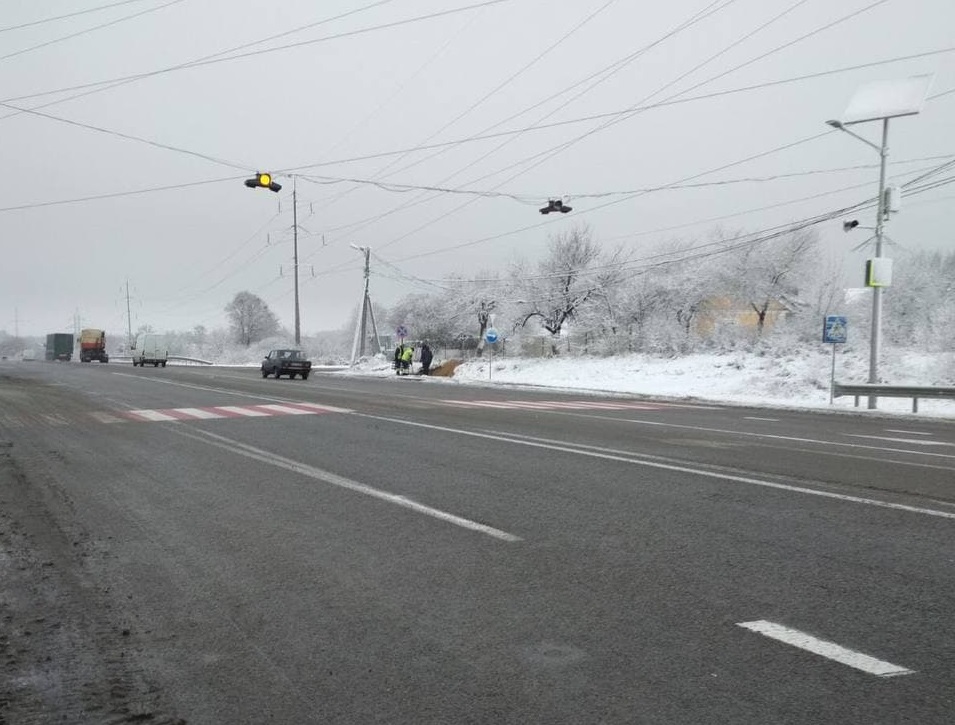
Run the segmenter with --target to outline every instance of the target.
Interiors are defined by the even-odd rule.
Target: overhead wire
[[[544,152],[535,154],[498,171],[494,175],[519,167],[530,161],[536,161],[532,165],[523,169],[519,174],[509,177],[503,181],[502,185],[533,169],[579,142],[613,126],[628,120],[639,113],[644,113],[646,102],[667,88],[747,39],[803,3],[799,2],[723,49],[675,80],[662,86],[619,116],[609,119],[596,127],[554,147]],[[741,69],[856,17],[889,1],[890,0],[877,0],[869,5],[841,17],[785,43],[779,45],[755,57],[701,81],[666,98],[663,102],[675,100],[694,90],[700,88]],[[475,181],[483,180],[492,175],[486,175]]]
[[[858,164],[849,166],[824,168],[760,176],[752,176],[683,184],[675,184],[624,190],[612,190],[596,192],[567,192],[561,198],[572,200],[602,198],[621,195],[685,189],[693,189],[750,183],[762,183],[808,176],[878,168],[880,164]],[[447,187],[378,181],[374,179],[307,175],[296,175],[300,178],[318,184],[328,185],[346,183],[372,186],[381,190],[401,194],[416,191],[428,191],[493,199],[506,199],[525,204],[539,205],[541,199],[547,196],[546,192],[536,192],[512,193],[489,190]],[[953,158],[955,154],[945,154],[889,162],[894,165]]]
[[[394,1],[395,0],[377,0],[372,3],[334,16],[300,26],[275,34],[194,59],[174,66],[177,70],[189,67],[193,63],[214,59],[235,52],[303,31],[321,25],[336,21]],[[95,86],[85,92],[58,99],[33,107],[33,110],[38,110],[113,89],[142,79],[149,76],[134,76],[118,80],[92,84],[87,84],[87,88]],[[0,117],[0,121],[19,114],[15,113]],[[26,99],[4,99],[6,100],[24,100]],[[55,91],[50,94],[60,93]]]
[[[734,3],[737,0],[715,0],[668,31],[628,56],[626,62],[615,67],[613,71],[604,75],[582,91],[543,116],[539,121],[548,118],[620,71],[627,65],[667,40]],[[341,231],[349,228],[354,232],[400,211],[430,201],[434,196],[419,195],[410,205],[396,207],[359,222],[339,227],[329,231]],[[485,158],[499,150],[521,135],[519,134],[506,140],[497,147],[461,169],[443,178],[439,183],[445,183]],[[401,168],[401,170],[409,169],[424,161],[428,161],[446,150],[444,147],[439,152],[417,162]],[[386,243],[393,244],[401,239]],[[407,234],[416,233],[417,229]]]
[[[517,167],[523,166],[528,160],[537,159],[532,165],[526,167],[497,184],[494,190],[535,168],[552,157],[584,139],[632,117],[636,113],[625,115],[618,119],[609,120],[588,131],[583,133],[544,152],[539,153],[472,181],[480,181]],[[729,50],[748,39],[802,4],[805,0],[800,0],[787,9],[728,45],[693,68],[649,94],[635,105],[639,107],[661,92],[722,55]],[[725,72],[718,74],[676,94],[665,100],[671,100],[700,87],[776,52],[815,35],[859,14],[864,11],[857,11],[805,34],[794,40],[778,46]],[[450,215],[456,213],[474,201],[470,200],[459,205],[450,211],[386,243],[385,247],[398,242],[440,221]],[[882,4],[888,0],[876,0],[868,9]],[[637,193],[629,198],[642,195]]]
[[[562,36],[509,76],[427,137],[419,145],[427,143],[435,138],[479,107],[488,100],[526,72],[614,3],[617,0],[607,0],[599,7],[590,13]],[[406,156],[402,155],[394,159],[383,168],[376,172],[375,177],[379,178],[392,166],[400,162]],[[334,203],[355,189],[351,189],[339,194],[329,201],[329,204]]]
[[[134,3],[143,2],[146,0],[123,0],[61,15],[11,26],[0,28],[0,33],[22,29],[61,20],[80,16],[112,8]]]
[[[513,0],[485,0],[468,5],[350,31],[346,31],[332,35],[264,49],[235,54],[222,58],[212,58],[162,68],[142,73],[133,74],[92,82],[0,99],[3,102],[13,102],[116,83],[142,79],[179,71],[188,68],[196,68],[298,48],[360,35],[440,18],[489,6],[509,2]]]
[[[128,21],[166,8],[183,2],[185,0],[171,0],[165,4],[144,10],[89,28],[79,31],[35,45],[0,56],[0,61],[18,56],[78,37]]]

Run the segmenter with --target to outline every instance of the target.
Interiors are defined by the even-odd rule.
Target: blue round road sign
[[[487,329],[485,333],[485,338],[486,342],[492,344],[498,341],[499,335],[497,330],[493,327]]]

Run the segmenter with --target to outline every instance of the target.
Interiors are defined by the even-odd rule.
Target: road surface
[[[461,385],[437,379],[352,377],[314,372],[308,381],[261,379],[258,370],[0,362],[0,652],[3,658],[0,723],[952,723],[955,709],[955,423],[915,417],[777,410]]]

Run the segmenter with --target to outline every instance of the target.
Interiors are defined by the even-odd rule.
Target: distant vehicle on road
[[[303,351],[296,349],[277,349],[270,351],[262,363],[261,368],[262,377],[267,378],[271,373],[277,380],[283,375],[288,375],[289,379],[294,379],[296,375],[300,375],[303,380],[307,380],[311,367],[311,363]]]
[[[130,352],[134,366],[144,366],[149,363],[155,367],[161,366],[165,368],[168,358],[168,350],[165,336],[151,333],[145,333],[137,336],[134,346]]]
[[[70,361],[72,357],[74,345],[74,338],[73,334],[67,333],[53,333],[47,335],[46,342],[45,359],[48,361]]]
[[[80,334],[80,358],[81,362],[90,362],[97,359],[100,363],[109,363],[109,357],[106,351],[105,332],[99,329],[88,328],[82,330]]]

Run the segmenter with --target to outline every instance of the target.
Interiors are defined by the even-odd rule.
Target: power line
[[[619,66],[592,85],[547,114],[542,118],[548,118],[595,87],[609,78],[635,59],[686,29],[724,9],[737,0],[715,0],[707,6],[651,42],[643,46],[635,53],[628,57],[627,62]],[[408,206],[393,208],[387,211],[353,224],[345,225],[334,230],[349,229],[359,229],[402,210]],[[443,179],[442,183],[451,179],[509,143],[514,139],[509,139],[497,147],[461,169]],[[393,244],[425,227],[420,227],[396,239],[392,240],[384,246]],[[411,206],[417,206],[430,200],[434,196],[412,202]],[[410,168],[417,164],[412,164],[402,168]],[[436,154],[423,161],[434,158]]]
[[[588,23],[617,0],[607,0],[603,5],[589,14],[560,38],[511,75],[434,132],[424,139],[423,143],[427,143],[464,118],[486,101],[522,75]],[[374,175],[379,179],[390,167],[400,162],[406,155],[402,155],[394,159]],[[339,194],[331,199],[328,204],[333,204],[352,190],[348,190]]]
[[[184,1],[185,0],[171,0],[170,2],[129,15],[119,18],[115,20],[64,36],[4,55],[0,57],[0,61],[4,60],[53,45],[68,40],[131,20],[147,14],[161,10]]]
[[[643,111],[716,98],[756,90],[874,67],[955,52],[955,46],[914,54],[894,57],[872,62],[771,81],[693,96],[658,102],[639,107],[588,115],[544,124],[538,124],[492,133],[475,135],[454,140],[417,146],[283,168],[276,172],[285,174],[323,167],[364,161],[404,154],[410,151],[423,151],[510,136],[528,131],[545,130],[592,121],[621,116],[637,111]],[[930,100],[955,92],[954,88],[926,99]]]
[[[117,198],[164,191],[169,191],[225,182],[234,182],[243,178],[242,176],[230,176],[193,182],[185,182],[169,185],[150,187],[146,188],[66,199],[42,202],[37,202],[6,207],[0,207],[0,213],[32,209]]]
[[[318,21],[307,24],[276,34],[197,58],[173,67],[177,69],[189,67],[193,63],[218,58],[224,55],[258,45],[276,39],[297,33],[314,27],[332,22],[394,1],[395,0],[378,0],[368,5]],[[132,77],[115,82],[109,81],[92,85],[97,86],[90,90],[33,107],[33,110],[38,110],[119,87],[141,79],[137,77]],[[9,114],[0,118],[1,121],[19,114]]]
[[[26,28],[74,17],[96,12],[111,8],[144,1],[145,0],[123,0],[121,1],[62,15],[12,26],[8,26],[0,29],[0,33]]]
[[[408,193],[414,191],[427,191],[494,199],[508,199],[524,204],[538,205],[549,196],[545,193],[514,193],[454,187],[409,184],[354,177],[341,177],[305,175],[298,177],[319,185],[330,185],[344,183],[373,186],[384,191],[396,193]],[[855,165],[808,170],[762,176],[753,176],[718,180],[716,181],[681,184],[674,184],[636,189],[595,192],[571,192],[561,195],[566,200],[592,199],[631,194],[643,194],[670,190],[693,189],[752,183],[763,183],[807,176],[878,168],[879,164],[859,164]],[[947,154],[892,161],[892,165],[953,158],[955,154]]]
[[[240,164],[183,148],[155,141],[142,137],[132,135],[102,127],[92,125],[57,116],[33,109],[24,108],[0,101],[0,106],[46,119],[123,139],[141,143],[165,150],[172,151],[209,161],[213,163],[231,168],[249,172],[254,172],[257,168],[246,164]],[[175,0],[180,3],[183,0]]]
[[[167,67],[143,73],[135,74],[29,94],[1,99],[4,102],[19,101],[94,87],[156,76],[189,68],[204,67],[209,65],[267,54],[365,34],[381,30],[394,28],[512,1],[513,0],[485,0],[478,3],[451,9],[345,32],[319,38],[233,55],[223,58],[211,58]]]

